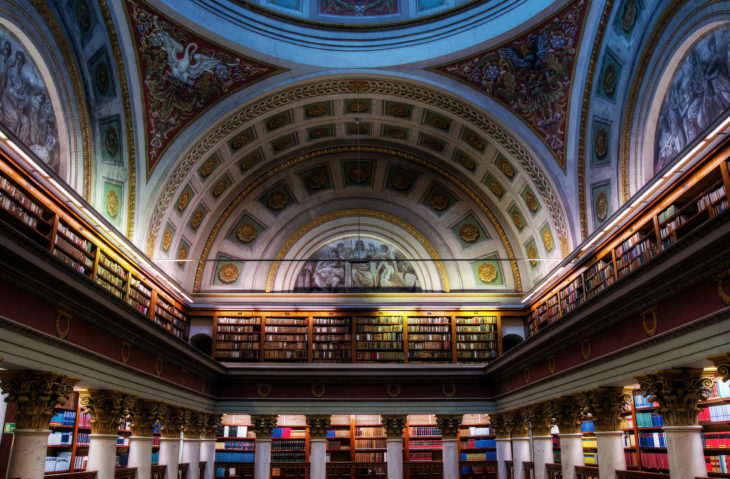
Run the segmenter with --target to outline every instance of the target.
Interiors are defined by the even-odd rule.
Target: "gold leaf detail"
[[[478,239],[480,235],[479,228],[475,225],[471,223],[465,223],[460,227],[459,231],[459,235],[462,240],[468,243],[473,243]]]
[[[106,205],[108,214],[115,219],[119,212],[119,198],[115,190],[109,190],[106,196]]]
[[[254,225],[250,223],[244,223],[237,228],[236,235],[239,240],[245,243],[250,242],[255,239],[257,235],[257,231]]]
[[[235,282],[238,279],[239,273],[237,266],[231,263],[222,265],[218,272],[218,277],[221,282],[228,284]]]
[[[478,269],[478,276],[480,280],[484,283],[489,283],[495,281],[497,277],[497,270],[495,266],[489,263],[482,263]]]

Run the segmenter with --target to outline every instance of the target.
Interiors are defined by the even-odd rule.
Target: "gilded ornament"
[[[71,321],[73,314],[67,311],[57,307],[56,326],[56,332],[57,336],[61,339],[65,339],[69,334],[71,325]]]
[[[171,245],[172,239],[173,234],[171,229],[167,228],[163,234],[162,241],[161,245],[162,245],[163,250],[167,251]]]
[[[317,117],[326,114],[328,110],[325,104],[318,103],[307,107],[306,112],[307,116],[313,117]]]
[[[273,147],[276,151],[282,150],[292,145],[293,143],[293,138],[290,136],[285,136],[274,141],[273,146]]]
[[[456,385],[452,383],[450,384],[442,384],[442,394],[446,397],[453,397],[456,393]]]
[[[311,139],[317,139],[329,136],[330,131],[329,128],[325,127],[318,127],[320,128],[315,128],[311,130],[310,129],[309,135]]]
[[[277,424],[277,414],[252,414],[250,417],[252,426],[257,438],[264,439],[271,438],[272,430]],[[268,386],[270,391],[270,385],[258,385],[261,386]]]
[[[406,425],[407,416],[403,415],[389,415],[381,414],[381,423],[385,431],[387,439],[400,439],[403,437],[404,429]],[[390,386],[396,386],[395,384]]]
[[[390,105],[389,110],[390,114],[391,114],[398,117],[406,117],[410,114],[409,108],[406,107],[402,105],[396,104],[392,105]]]
[[[489,180],[489,187],[490,189],[496,196],[501,197],[504,191],[500,184],[495,181],[491,180],[490,182]]]
[[[47,430],[56,405],[65,402],[73,392],[73,387],[79,380],[54,373],[44,372],[35,372],[27,370],[0,370],[0,381],[2,381],[3,392],[7,394],[5,401],[9,403],[14,403],[17,408],[15,415],[17,429],[24,429]]]
[[[458,160],[462,166],[463,166],[469,170],[472,171],[474,170],[476,166],[473,160],[470,158],[464,155],[459,155]]]
[[[311,390],[312,396],[318,398],[323,397],[326,391],[326,387],[325,385],[320,383],[321,384],[313,384]]]
[[[271,393],[272,388],[271,384],[257,384],[257,395],[260,397],[268,397]]]
[[[391,182],[394,188],[398,190],[404,190],[408,188],[411,184],[411,180],[406,174],[397,173],[392,177]]]
[[[288,117],[284,114],[280,114],[271,118],[267,122],[267,128],[271,130],[279,128],[285,125],[288,121]]]
[[[444,118],[438,115],[432,114],[427,117],[427,122],[429,125],[442,130],[447,130],[449,127],[449,121]]]
[[[536,212],[539,206],[535,196],[529,191],[525,191],[525,200],[528,207],[531,211]]]
[[[475,135],[470,133],[468,134],[467,134],[465,139],[470,146],[476,149],[481,151],[484,147],[484,143]]]
[[[621,20],[621,24],[622,28],[625,33],[629,33],[632,29],[635,24],[638,12],[636,2],[635,0],[629,0],[625,5],[623,13]]]
[[[430,148],[439,151],[443,150],[444,146],[442,142],[436,139],[431,137],[428,137],[423,140],[424,144]]]
[[[238,278],[239,274],[239,270],[237,266],[231,263],[226,263],[220,267],[218,273],[218,277],[221,282],[228,284],[235,282]]]
[[[554,354],[547,357],[548,364],[548,370],[550,374],[554,374],[556,370],[556,358]]]
[[[401,389],[400,385],[396,384],[388,384],[386,387],[386,393],[387,393],[389,397],[394,398],[399,397],[401,393]]]
[[[246,170],[250,168],[257,162],[258,158],[256,154],[251,154],[241,160],[239,164],[240,168],[245,171]]]
[[[449,198],[442,193],[436,192],[429,197],[429,204],[434,210],[441,211],[448,207],[449,203]]]
[[[106,202],[107,212],[110,216],[110,217],[114,218],[118,215],[119,211],[119,198],[115,190],[108,190],[106,197]]]
[[[205,161],[201,168],[200,172],[203,177],[206,177],[210,175],[214,170],[216,166],[217,161],[215,156],[212,156]]]
[[[616,68],[613,64],[609,64],[604,72],[603,76],[602,81],[603,88],[606,95],[610,96],[614,93],[616,85],[617,79],[617,72]]]
[[[221,195],[225,190],[227,186],[227,183],[225,179],[218,181],[214,187],[212,191],[213,195],[216,197]]]
[[[537,261],[533,261],[537,258],[537,253],[536,249],[534,245],[530,244],[528,247],[527,254],[528,252],[528,258],[531,260],[530,263],[534,267],[537,263]]]
[[[286,205],[288,200],[287,195],[280,191],[274,191],[268,195],[267,199],[267,203],[269,207],[275,210],[281,210]]]
[[[255,239],[257,235],[257,231],[254,225],[250,223],[244,223],[239,226],[236,231],[236,235],[239,240],[245,243],[249,243]]]
[[[351,181],[356,184],[362,184],[366,182],[369,176],[369,173],[367,169],[360,167],[354,167],[350,169],[349,174],[348,175]]]
[[[721,300],[726,304],[730,304],[730,296],[724,290],[723,284],[726,279],[730,276],[730,269],[726,269],[713,277],[713,281],[717,283],[718,294]]]
[[[367,125],[366,124],[356,123],[352,123],[347,125],[348,133],[353,134],[367,134],[369,133],[369,129]]]
[[[188,247],[186,244],[182,244],[179,249],[177,255],[178,262],[181,264],[187,257],[188,253]]]
[[[367,103],[362,101],[357,101],[351,102],[348,106],[348,110],[353,113],[360,113],[367,112],[369,108]]]
[[[398,139],[403,139],[406,137],[406,133],[404,130],[397,128],[389,128],[388,130],[387,128],[387,133],[390,137]]]
[[[200,225],[201,224],[204,217],[204,213],[203,210],[198,209],[193,215],[191,219],[191,225],[192,229],[197,229]]]
[[[607,216],[608,212],[608,202],[606,193],[602,190],[597,196],[595,205],[597,218],[601,221],[605,220]]]
[[[250,140],[250,133],[247,131],[238,134],[233,138],[230,144],[233,149],[237,150],[241,148],[247,144]]]
[[[495,266],[490,263],[482,263],[478,269],[478,276],[480,280],[484,283],[490,283],[495,281],[497,277],[497,270]]]
[[[325,186],[326,181],[325,177],[321,174],[317,172],[313,172],[307,177],[306,182],[308,187],[313,190],[318,190]]]
[[[155,361],[155,372],[157,376],[161,376],[161,375],[163,371],[164,361],[162,357],[156,356]]]
[[[188,205],[192,196],[190,191],[189,190],[185,190],[181,195],[178,200],[177,205],[178,210],[180,211],[184,211],[184,210]]]
[[[542,237],[546,250],[551,251],[554,245],[553,240],[552,234],[548,228],[546,228],[542,233]]]
[[[462,414],[447,415],[443,414],[438,414],[436,417],[436,421],[438,428],[441,432],[443,439],[449,439],[453,440],[457,439],[460,426],[463,418]]]
[[[310,439],[318,439],[323,440],[327,437],[327,433],[331,425],[331,415],[306,415],[306,422],[309,429],[309,435]],[[314,387],[317,385],[313,385],[313,394],[316,397],[322,397],[314,394]],[[324,387],[324,385],[319,385],[320,386]]]
[[[522,216],[516,208],[512,210],[511,214],[514,222],[518,229],[522,229],[524,226],[524,220]]]
[[[608,132],[602,128],[597,131],[594,143],[594,148],[597,158],[604,158],[608,151]]]
[[[464,241],[468,243],[473,243],[478,239],[480,235],[479,228],[475,225],[471,223],[465,223],[460,227],[459,232],[459,237]]]
[[[580,344],[581,354],[584,360],[586,360],[590,359],[592,353],[591,349],[591,345],[590,338],[586,338],[586,339],[580,341]]]
[[[87,0],[77,0],[75,7],[76,18],[81,31],[88,32],[91,26],[92,17],[91,14],[90,7]]]
[[[499,163],[499,167],[500,169],[507,177],[512,178],[514,175],[514,170],[510,164],[506,161],[502,159]]]
[[[99,92],[104,94],[108,92],[110,87],[110,83],[109,72],[106,63],[102,61],[98,63],[95,70],[95,74],[94,78],[96,87]]]
[[[127,364],[130,358],[131,354],[131,343],[127,341],[123,340],[121,342],[121,359],[124,364]]]

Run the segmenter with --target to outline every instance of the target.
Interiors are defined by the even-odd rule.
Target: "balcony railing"
[[[115,469],[115,473],[114,478],[117,479],[135,479],[137,472],[137,468],[119,468]]]
[[[508,479],[513,479],[514,477],[514,466],[513,461],[509,460],[510,461],[505,461],[506,477]]]
[[[216,462],[215,465],[216,469],[220,468],[224,469],[224,473],[223,477],[235,477],[238,479],[254,479],[254,463],[236,463]]]
[[[671,475],[667,474],[648,472],[630,471],[626,470],[624,471],[616,470],[616,478],[619,479],[669,479]]]
[[[407,479],[439,479],[443,477],[443,462],[404,462],[404,477]]]
[[[523,461],[523,475],[524,479],[535,479],[534,462],[527,461]]]
[[[165,465],[153,465],[151,468],[151,479],[165,479],[165,475],[166,467]]]
[[[462,461],[459,463],[460,469],[460,475],[461,479],[497,479],[497,461],[493,460],[489,460],[487,461]]]

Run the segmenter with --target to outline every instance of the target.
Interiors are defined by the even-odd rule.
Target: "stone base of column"
[[[545,464],[554,463],[553,450],[553,445],[552,436],[533,436],[532,440],[533,442],[533,455],[535,479],[545,479],[546,475]]]
[[[310,439],[310,472],[309,479],[326,479],[326,439]]]
[[[584,460],[582,442],[582,433],[577,433],[561,434],[559,436],[560,440],[561,456],[561,469],[563,479],[576,479],[575,466],[584,466]]]
[[[595,433],[597,440],[597,453],[599,472],[600,478],[612,479],[616,479],[616,470],[626,470],[626,465],[623,438],[623,431],[596,431]]]
[[[26,479],[35,479],[44,477],[47,443],[50,430],[15,429],[13,432],[13,437],[7,473],[7,477],[11,478]]]
[[[693,479],[696,477],[707,477],[706,468],[704,460],[704,455],[703,444],[701,436],[702,426],[663,426],[666,437],[668,458],[669,462],[669,471],[671,479]]]
[[[512,460],[512,452],[511,439],[507,438],[497,438],[496,443],[497,465],[498,479],[506,479],[507,477],[505,462]]]
[[[514,469],[514,479],[524,479],[523,462],[530,462],[530,446],[529,437],[517,437],[511,439],[512,445],[512,454]]]
[[[215,448],[216,438],[205,438],[201,440],[200,453],[200,463],[205,462],[205,471],[203,477],[200,479],[213,479],[215,472]]]
[[[403,479],[403,439],[387,439],[387,454],[386,458],[388,479]]]
[[[256,443],[254,473],[254,479],[270,479],[272,439],[258,439],[257,437]]]
[[[128,468],[137,468],[136,479],[149,479],[151,476],[152,454],[154,438],[145,436],[131,436],[129,439],[129,451]]]
[[[90,440],[88,454],[87,471],[97,471],[96,479],[114,479],[116,463],[117,444],[118,434],[90,434]]]

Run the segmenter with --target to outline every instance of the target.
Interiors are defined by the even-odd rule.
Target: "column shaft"
[[[535,479],[545,479],[546,475],[545,464],[549,464],[554,462],[552,436],[533,436],[533,459],[534,463]]]
[[[271,466],[271,458],[272,440],[269,438],[256,439],[255,461],[255,466],[254,479],[269,479]]]
[[[166,479],[177,479],[178,475],[178,471],[180,451],[180,439],[178,438],[160,437],[159,458],[158,465],[166,465]]]
[[[213,479],[215,472],[215,445],[216,441],[215,438],[205,438],[201,440],[200,453],[200,462],[206,462],[204,476],[200,479]]]
[[[13,432],[13,440],[11,448],[7,477],[11,478],[26,479],[39,479],[43,478],[45,469],[45,461],[48,438],[51,430],[39,430],[15,429]]]
[[[561,434],[559,435],[560,439],[561,455],[561,466],[563,479],[573,479],[576,477],[575,472],[575,465],[584,466],[584,460],[582,444],[582,433],[573,433]]]
[[[444,479],[459,479],[460,475],[459,472],[459,456],[458,439],[442,439],[443,461],[443,475]]]
[[[387,464],[387,475],[388,479],[403,479],[403,439],[389,439],[387,441],[387,454],[386,458]]]
[[[189,463],[187,479],[199,479],[200,444],[200,438],[183,438],[182,463]]]
[[[118,435],[106,434],[90,434],[90,441],[88,453],[87,471],[97,471],[97,479],[114,479],[116,462],[117,442]]]
[[[497,438],[496,441],[497,465],[498,469],[498,479],[506,479],[507,476],[506,471],[505,461],[509,461],[512,460],[512,451],[511,440],[508,438]]]
[[[707,475],[704,457],[703,444],[701,434],[702,426],[664,426],[664,431],[666,435],[667,450],[669,465],[669,474],[672,479],[693,479],[696,477],[704,477]]]
[[[599,474],[600,478],[615,479],[616,475],[616,470],[626,470],[626,465],[623,440],[623,431],[596,431],[597,445]]]
[[[310,439],[310,472],[309,479],[326,479],[326,439]]]
[[[145,436],[131,436],[129,439],[129,453],[128,468],[137,468],[136,479],[150,479],[151,475],[152,454],[154,438]]]
[[[522,463],[530,461],[530,437],[512,437],[512,462],[515,468],[515,472],[514,479],[524,479],[525,472],[522,468]]]

